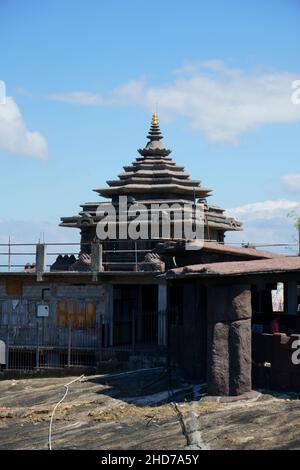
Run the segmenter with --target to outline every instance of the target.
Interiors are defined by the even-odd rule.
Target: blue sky
[[[107,2],[100,0],[73,1],[63,0],[0,0],[0,52],[1,56],[0,77],[6,84],[7,104],[0,104],[0,157],[2,173],[0,192],[0,240],[7,240],[10,233],[15,241],[36,241],[43,230],[48,241],[73,239],[79,234],[57,227],[60,216],[77,214],[80,203],[98,199],[91,189],[104,186],[106,180],[114,178],[137,154],[136,149],[144,144],[152,112],[157,105],[165,141],[173,151],[172,156],[206,186],[215,190],[209,202],[221,205],[245,223],[245,233],[232,236],[234,241],[292,242],[295,235],[290,219],[285,215],[291,210],[300,212],[300,170],[299,159],[300,137],[300,105],[291,104],[292,82],[300,79],[300,0],[216,0],[156,1],[118,0]]]

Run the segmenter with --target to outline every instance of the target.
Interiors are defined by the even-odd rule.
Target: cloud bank
[[[227,214],[238,219],[243,222],[243,231],[238,233],[231,233],[226,236],[226,242],[233,242],[267,243],[270,244],[283,243],[292,245],[287,247],[283,247],[280,251],[286,254],[296,254],[298,249],[297,245],[298,241],[297,236],[297,232],[294,226],[294,219],[288,214],[298,214],[300,217],[300,202],[286,199],[270,200],[248,204],[227,210]]]
[[[40,159],[45,159],[47,156],[47,143],[44,137],[38,132],[28,130],[22,116],[20,109],[12,97],[7,97],[4,104],[0,104],[0,151],[3,151],[18,155],[34,157]]]
[[[125,106],[137,106],[144,107],[152,111],[158,106],[160,114],[167,119],[182,117],[188,120],[190,127],[201,132],[211,141],[236,143],[242,134],[253,129],[269,124],[278,123],[287,123],[300,121],[300,107],[292,103],[291,98],[293,91],[292,84],[298,77],[290,72],[258,71],[246,72],[235,68],[229,67],[221,60],[208,60],[200,63],[188,63],[173,72],[173,78],[164,84],[154,86],[144,78],[134,79],[117,87],[105,94],[101,95],[85,91],[77,91],[69,93],[56,93],[48,97],[52,100],[86,105]]]
[[[112,105],[134,105],[143,106],[153,110],[158,103],[159,112],[167,118],[183,117],[188,119],[191,128],[201,131],[210,141],[236,143],[242,134],[250,130],[264,125],[276,123],[287,123],[300,121],[300,107],[291,103],[292,83],[297,77],[289,72],[257,72],[247,73],[241,70],[228,68],[222,60],[212,60],[196,64],[187,64],[180,69],[175,71],[176,78],[172,81],[159,86],[152,86],[144,79],[133,80],[114,89],[106,99],[106,103]]]

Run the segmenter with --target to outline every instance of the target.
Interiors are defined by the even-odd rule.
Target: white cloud
[[[280,200],[269,200],[253,203],[230,209],[225,214],[234,217],[243,222],[243,232],[228,233],[225,240],[229,243],[238,242],[248,242],[256,244],[260,243],[275,244],[285,243],[291,246],[279,248],[265,247],[267,249],[273,249],[288,254],[293,254],[297,253],[297,232],[294,226],[294,219],[288,214],[300,214],[300,202],[284,199]]]
[[[242,134],[250,130],[267,124],[296,122],[300,120],[300,106],[292,105],[291,98],[293,92],[292,84],[298,77],[292,73],[268,71],[254,71],[249,73],[229,66],[219,59],[208,60],[184,64],[181,68],[174,70],[175,78],[165,84],[153,86],[143,77],[121,84],[106,94],[101,95],[85,91],[78,91],[67,93],[56,93],[48,96],[49,99],[68,103],[75,103],[85,105],[141,106],[153,111],[158,103],[159,112],[165,119],[174,119],[178,117],[183,117],[188,119],[191,128],[201,131],[210,141],[215,141],[236,143]]]
[[[147,97],[148,93],[145,78],[140,79],[132,80],[115,88],[109,95],[106,100],[107,104],[112,105],[140,105],[151,106],[151,98]]]
[[[102,104],[102,98],[100,95],[86,91],[74,91],[76,92],[62,93],[56,93],[48,96],[49,100],[57,101],[74,104],[87,105],[98,105]]]
[[[300,193],[300,173],[292,173],[283,176],[282,179],[283,184],[288,191],[294,193]]]
[[[242,218],[245,220],[254,220],[261,219],[266,220],[271,219],[277,217],[282,217],[286,216],[289,212],[294,211],[300,211],[300,202],[284,199],[279,200],[268,200],[261,202],[246,204],[246,205],[231,209],[228,209],[228,213],[233,217]]]
[[[292,83],[297,77],[291,73],[281,72],[256,72],[248,73],[228,67],[220,60],[212,60],[196,64],[185,64],[182,69],[176,70],[176,79],[161,86],[152,86],[143,79],[133,80],[114,89],[105,100],[106,104],[121,105],[139,105],[153,110],[158,102],[159,112],[168,118],[174,118],[178,116],[188,118],[192,128],[202,131],[211,141],[218,141],[237,142],[241,134],[252,129],[271,123],[284,123],[300,121],[300,106],[291,104]]]
[[[5,103],[0,105],[0,150],[19,155],[31,156],[42,159],[46,158],[47,152],[47,143],[44,137],[38,132],[28,131],[25,123],[23,119],[19,108],[12,97],[7,97]]]

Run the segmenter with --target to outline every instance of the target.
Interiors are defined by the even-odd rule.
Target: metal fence
[[[83,329],[71,325],[64,327],[53,325],[49,326],[38,321],[33,325],[8,325],[0,326],[0,338],[5,344],[6,369],[21,370],[47,369],[73,367],[95,367],[102,362],[123,363],[129,361],[131,357],[140,356],[157,356],[159,351],[163,356],[164,348],[158,346],[157,335],[149,331],[149,336],[137,342],[134,335],[127,335],[128,331],[136,331],[137,324],[128,324],[126,328],[118,323],[114,324],[114,338],[119,337],[120,327],[128,338],[127,342],[115,342],[115,346],[110,346],[110,339],[111,335],[110,324],[104,322],[100,325],[85,325]]]
[[[81,330],[70,327],[63,328],[58,326],[44,327],[39,324],[30,326],[14,325],[4,326],[0,327],[0,339],[3,340],[6,346],[6,368],[11,369],[17,369],[30,370],[36,368],[58,368],[76,366],[95,366],[100,357],[99,346],[101,347],[102,331],[94,327],[87,327]]]

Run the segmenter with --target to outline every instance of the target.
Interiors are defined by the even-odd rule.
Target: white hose
[[[49,426],[48,443],[48,449],[52,451],[52,425],[55,412],[60,404],[63,402],[67,395],[69,390],[68,387],[73,383],[77,381],[82,379],[85,375],[81,375],[81,376],[75,379],[74,379],[68,383],[63,385],[66,389],[64,394],[60,401],[56,404],[52,412],[52,413]],[[165,368],[163,367],[158,367],[154,368],[147,368],[129,371],[113,374],[106,374],[102,376],[98,377],[101,378],[106,378],[104,377],[111,378],[132,374],[139,372],[161,370]]]
[[[85,375],[81,375],[81,376],[74,379],[68,383],[63,385],[65,388],[66,389],[64,394],[60,401],[56,404],[52,412],[49,427],[48,442],[48,446],[49,450],[52,450],[52,424],[55,412],[59,405],[63,402],[67,395],[69,390],[69,385],[70,385],[75,382],[82,379],[84,376]]]

